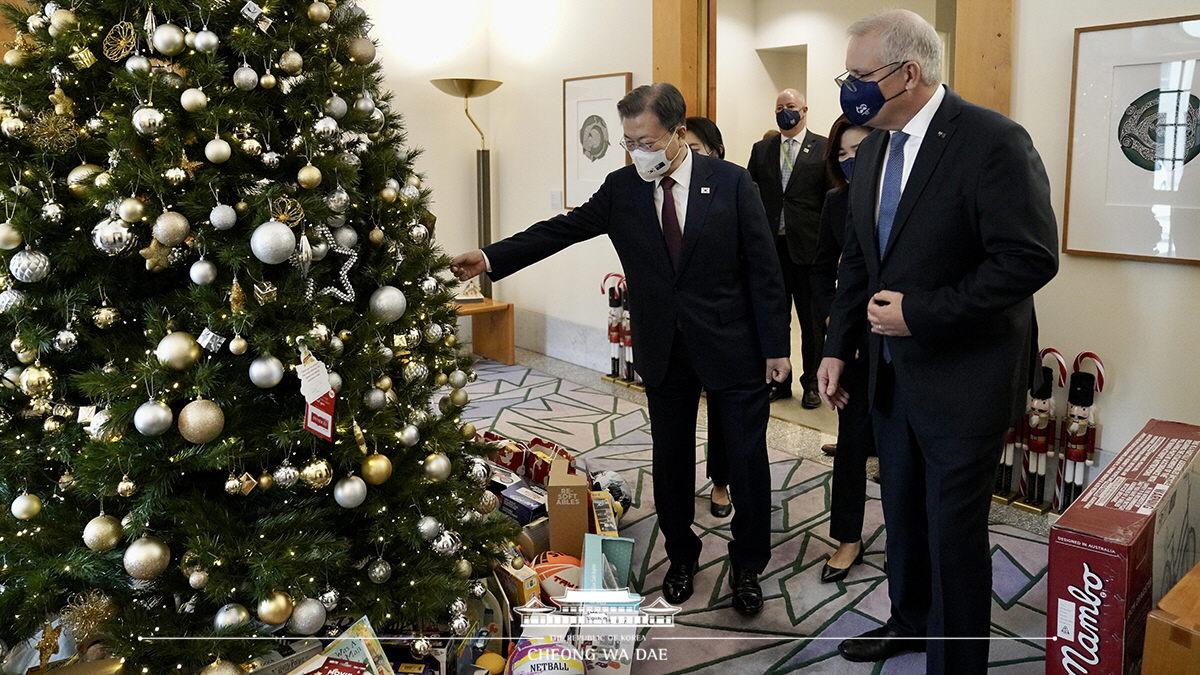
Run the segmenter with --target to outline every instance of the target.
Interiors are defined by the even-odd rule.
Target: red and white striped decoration
[[[1099,393],[1103,391],[1105,372],[1103,363],[1099,356],[1093,352],[1087,351],[1082,351],[1074,358],[1073,369],[1074,372],[1079,372],[1082,364],[1084,360],[1089,359],[1095,363],[1096,369],[1096,380],[1095,391]]]
[[[1039,353],[1039,360],[1044,364],[1045,356],[1052,355],[1057,363],[1059,372],[1058,387],[1065,387],[1068,373],[1065,359],[1059,350],[1051,347],[1042,349]],[[1078,362],[1075,369],[1078,370]]]

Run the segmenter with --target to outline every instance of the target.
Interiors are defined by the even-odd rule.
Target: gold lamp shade
[[[453,96],[464,98],[464,112],[481,137],[481,148],[486,149],[486,142],[483,132],[471,116],[469,112],[469,99],[486,95],[501,86],[502,82],[494,80],[473,78],[442,78],[429,80],[433,85],[443,92]]]

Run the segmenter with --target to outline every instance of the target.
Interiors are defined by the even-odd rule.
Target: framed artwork
[[[619,144],[622,137],[622,130],[617,113],[617,102],[631,90],[632,73],[626,72],[567,79],[563,80],[564,168],[564,207],[570,209],[582,205],[599,188],[607,174],[629,163],[630,159]]]
[[[1200,15],[1157,20],[1081,28],[1075,30],[1074,64],[1067,172],[1067,191],[1063,244],[1064,253],[1200,265],[1200,132]]]

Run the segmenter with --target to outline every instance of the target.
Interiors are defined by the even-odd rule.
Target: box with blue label
[[[547,515],[545,490],[537,486],[527,486],[520,484],[514,484],[505,489],[500,496],[500,511],[514,520],[523,527],[532,521]]]

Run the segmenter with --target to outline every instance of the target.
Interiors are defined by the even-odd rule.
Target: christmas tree
[[[58,616],[83,639],[101,638],[109,656],[124,658],[126,673],[197,672],[218,658],[239,662],[275,647],[270,641],[190,639],[313,634],[331,613],[365,614],[377,628],[467,630],[462,606],[515,531],[494,509],[484,447],[460,418],[472,372],[456,348],[453,294],[438,277],[449,262],[433,242],[434,219],[397,111],[389,107],[366,14],[351,2],[296,0],[78,0],[72,5],[3,6],[4,17],[18,30],[0,68],[0,242],[5,273],[0,281],[0,336],[11,345],[0,390],[0,497],[9,508],[0,525],[0,632],[10,643],[34,636]]]

